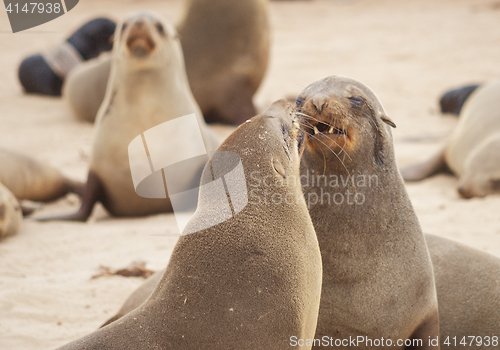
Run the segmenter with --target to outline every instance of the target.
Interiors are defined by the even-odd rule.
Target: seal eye
[[[281,130],[284,137],[286,137],[288,135],[288,131],[283,123],[281,125]]]
[[[163,25],[160,23],[158,22],[155,24],[156,28],[161,36],[165,36],[165,31]]]
[[[354,107],[362,107],[364,102],[362,98],[357,96],[350,96],[349,99]]]
[[[299,96],[299,97],[296,98],[296,107],[300,108],[301,107],[302,107],[304,103],[304,99],[303,98]]]

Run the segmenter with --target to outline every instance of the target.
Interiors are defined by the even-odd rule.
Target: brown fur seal
[[[64,82],[63,87],[62,94],[76,117],[81,120],[93,123],[100,106],[104,98],[111,67],[111,55],[103,54],[98,58],[82,63],[76,67],[69,73]]]
[[[82,193],[83,184],[70,180],[64,176],[56,169],[49,165],[40,162],[23,155],[8,150],[0,149],[0,182],[9,189],[18,200],[28,200],[46,202],[55,200],[65,195],[69,192],[73,192],[78,194]]]
[[[430,349],[427,339],[439,336],[438,310],[432,265],[423,234],[395,162],[392,137],[388,126],[394,126],[375,94],[363,84],[350,78],[331,76],[312,83],[298,96],[297,103],[305,130],[309,133],[301,165],[302,184],[322,253],[323,271],[323,284],[315,347],[335,346],[335,340],[362,337],[364,341],[354,345],[369,348],[409,349],[423,341],[421,349]]]
[[[116,216],[139,216],[172,211],[172,204],[169,198],[165,198],[165,188],[155,197],[143,198],[136,193],[136,184],[132,167],[142,154],[129,153],[131,142],[139,140],[146,163],[141,171],[150,171],[152,148],[145,152],[145,147],[140,140],[161,124],[194,113],[199,128],[190,130],[171,129],[161,135],[160,139],[191,140],[196,133],[201,133],[206,151],[214,150],[219,143],[218,139],[209,131],[204,123],[197,105],[190,91],[183,63],[182,49],[175,29],[170,25],[149,14],[139,14],[131,17],[118,26],[114,44],[112,68],[105,99],[99,111],[95,127],[88,181],[85,188],[80,210],[76,214],[56,219],[63,219],[84,221],[89,217],[95,203],[99,200],[110,214]],[[199,159],[184,175],[184,181],[195,187],[199,182],[200,174],[207,159]],[[183,149],[164,149],[164,154],[182,153]],[[163,171],[156,169],[155,174],[163,175]]]
[[[22,221],[22,214],[21,209],[18,202],[12,193],[4,186],[0,182],[0,239],[9,236],[16,234],[19,229]]]
[[[302,193],[299,180],[299,168],[302,139],[298,126],[291,123],[295,108],[284,100],[275,103],[266,111],[240,126],[219,148],[205,168],[202,176],[198,209],[176,244],[165,273],[150,298],[136,310],[91,334],[60,348],[68,349],[289,349],[291,336],[305,338],[314,336],[321,290],[321,259],[317,240]],[[226,206],[230,202],[229,219],[213,225]],[[262,195],[265,190],[275,202],[265,202]],[[260,200],[254,199],[257,192]]]
[[[218,122],[232,124],[239,124],[256,114],[252,99],[263,78],[268,62],[270,39],[268,17],[267,0],[187,0],[184,17],[178,27],[186,62],[186,68],[191,88],[207,122]]]
[[[472,94],[465,104],[460,115],[459,122],[449,142],[441,152],[425,163],[403,169],[402,174],[406,181],[418,181],[442,171],[450,170],[459,178],[458,191],[462,198],[483,197],[489,194],[500,193],[500,139],[500,80],[480,87]]]
[[[268,20],[267,0],[188,0],[182,20],[178,27],[183,49],[187,73],[192,92],[207,122],[212,123],[216,122],[237,125],[256,114],[252,99],[264,76],[268,62],[270,39]],[[88,64],[82,64],[79,70],[69,77],[63,92],[78,119],[93,122],[104,95],[101,88],[106,83],[110,64],[107,58]]]
[[[426,238],[433,262],[439,305],[440,333],[440,341],[442,348],[493,349],[499,349],[500,343],[500,259],[487,253],[466,246],[441,237],[428,234]]]

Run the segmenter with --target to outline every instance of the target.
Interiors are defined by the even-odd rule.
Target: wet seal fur
[[[207,150],[215,149],[219,143],[218,138],[208,130],[189,88],[184,68],[182,51],[178,36],[173,26],[150,14],[138,14],[127,19],[118,27],[115,39],[111,76],[108,83],[105,99],[99,111],[94,131],[94,137],[89,172],[80,210],[72,215],[54,218],[70,220],[84,221],[89,217],[96,202],[100,201],[112,216],[140,216],[172,211],[170,199],[144,198],[136,194],[129,165],[128,146],[133,139],[147,130],[169,120],[195,113]],[[191,173],[185,174],[186,181],[190,180],[194,186],[198,183],[205,161],[199,161],[198,168]],[[179,130],[172,130],[172,135],[179,134]],[[179,152],[179,150],[165,150],[171,152]]]
[[[27,93],[35,93],[47,95],[60,96],[63,83],[68,70],[79,62],[92,59],[98,56],[101,52],[111,50],[112,44],[110,39],[115,30],[115,23],[107,18],[96,18],[86,23],[76,31],[59,47],[45,55],[33,55],[24,59],[20,65],[18,75],[21,84]],[[62,60],[62,66],[58,66],[58,55],[67,56],[66,60]],[[55,60],[49,59],[52,55]]]
[[[500,80],[481,86],[469,98],[462,109],[456,129],[444,149],[432,158],[424,163],[402,169],[402,175],[406,181],[418,181],[440,172],[450,171],[459,178],[458,189],[460,196],[464,198],[481,197],[491,194],[500,194],[500,188],[500,134]]]
[[[83,190],[83,184],[79,182],[71,180],[61,174],[61,172],[49,165],[33,159],[25,155],[5,149],[0,149],[0,182],[19,200],[27,200],[45,202],[53,201],[71,192],[81,195]]]
[[[185,7],[184,14],[178,28],[184,54],[187,74],[192,92],[207,122],[238,125],[256,114],[252,99],[264,76],[268,62],[270,42],[270,31],[268,21],[268,7],[267,0],[187,0]],[[104,95],[102,88],[108,80],[110,59],[106,58],[87,64],[83,64],[73,73],[68,78],[63,89],[63,94],[78,119],[93,122]]]
[[[21,225],[22,219],[22,212],[19,204],[17,200],[11,192],[0,182],[0,240],[8,236],[15,235],[18,231]]]
[[[388,126],[395,127],[377,97],[368,87],[353,79],[337,76],[331,76],[310,84],[296,99],[304,130],[309,134],[301,163],[302,176],[332,175],[357,178],[376,175],[376,182],[371,186],[360,184],[358,180],[348,181],[343,188],[303,184],[306,198],[309,202],[309,211],[319,240],[323,265],[323,281],[321,303],[315,339],[326,336],[338,339],[361,336],[392,341],[391,349],[397,349],[397,339],[423,339],[423,349],[440,348],[428,346],[428,339],[439,336],[438,306],[431,261],[424,237],[395,161],[392,137]],[[349,192],[365,199],[361,202],[326,203],[325,190]],[[322,202],[311,203],[315,194]]]
[[[60,348],[65,350],[86,349],[266,349],[290,349],[290,337],[309,338],[314,336],[321,290],[321,260],[318,243],[303,196],[299,180],[300,154],[303,145],[300,130],[292,121],[295,109],[288,101],[275,102],[267,111],[243,124],[227,138],[205,167],[202,177],[198,209],[184,231],[193,233],[181,236],[176,244],[165,273],[150,298],[136,310],[91,334]],[[218,164],[223,167],[217,178],[227,173],[224,153],[239,154],[246,180],[255,171],[281,181],[282,186],[265,187],[269,192],[288,196],[290,204],[283,202],[275,204],[249,201],[241,211],[229,219],[207,229],[206,221],[219,207],[214,201],[217,195],[210,186]],[[248,196],[246,181],[242,181],[239,186],[231,191],[231,201]]]

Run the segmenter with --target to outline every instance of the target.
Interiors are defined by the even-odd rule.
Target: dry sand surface
[[[257,106],[264,108],[276,99],[297,94],[308,84],[327,75],[338,74],[353,77],[367,84],[378,94],[387,111],[398,127],[393,132],[398,160],[402,166],[425,159],[443,146],[456,124],[456,117],[440,115],[436,99],[445,89],[465,83],[485,81],[500,77],[500,0],[395,0],[379,1],[319,0],[270,2],[272,33],[271,59],[265,80],[256,97]],[[0,241],[0,349],[51,349],[93,331],[117,310],[123,301],[144,280],[116,276],[91,279],[101,265],[120,268],[135,260],[147,261],[147,267],[157,271],[166,265],[178,236],[173,214],[158,215],[144,218],[117,219],[108,217],[100,207],[88,223],[38,222],[25,220],[19,235]],[[74,179],[85,180],[93,126],[76,121],[61,98],[29,96],[23,94],[17,79],[17,68],[23,57],[57,44],[88,19],[102,15],[118,19],[133,11],[154,10],[174,22],[180,17],[181,1],[111,1],[81,0],[77,7],[61,18],[18,34],[12,34],[5,11],[0,10],[0,147],[20,151],[52,164]],[[424,231],[444,236],[500,256],[500,196],[466,200],[458,198],[455,177],[441,175],[407,187]],[[41,209],[37,215],[74,212],[78,206],[78,197],[70,196]]]

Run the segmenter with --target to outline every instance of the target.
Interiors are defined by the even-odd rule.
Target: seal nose
[[[135,23],[135,27],[136,25],[137,29],[141,29],[144,24],[144,21],[141,19],[137,20]]]
[[[458,190],[459,194],[462,198],[469,199],[475,196],[474,195],[471,190],[470,186],[464,185],[462,185],[458,187]]]
[[[321,115],[323,108],[327,106],[327,97],[325,96],[321,96],[315,96],[312,101],[312,103],[316,109],[319,115],[320,113]]]

